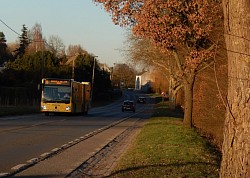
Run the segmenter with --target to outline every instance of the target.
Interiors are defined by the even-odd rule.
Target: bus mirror
[[[41,83],[39,84],[38,85],[38,90],[40,90],[45,86]]]

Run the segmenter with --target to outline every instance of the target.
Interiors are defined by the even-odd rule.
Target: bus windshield
[[[51,85],[45,85],[43,90],[42,101],[45,102],[62,103],[70,103],[71,91],[71,90],[70,86]]]

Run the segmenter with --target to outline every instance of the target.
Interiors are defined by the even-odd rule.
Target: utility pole
[[[72,72],[72,77],[71,77],[74,81],[74,74],[75,62],[75,57],[73,57]]]
[[[92,83],[91,90],[91,106],[93,102],[93,98],[94,84],[94,79],[95,69],[96,57],[99,57],[97,56],[93,56],[93,63],[92,76],[92,81],[91,85]]]
[[[42,49],[42,64],[41,69],[42,67],[42,78],[44,78],[45,69],[45,65],[44,52],[44,41],[41,42],[43,42]]]

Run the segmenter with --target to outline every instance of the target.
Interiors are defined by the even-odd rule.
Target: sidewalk
[[[52,157],[43,161],[39,162],[26,170],[15,175],[15,177],[50,177],[57,178],[65,177],[85,162],[91,157],[95,155],[100,150],[108,145],[108,143],[114,139],[128,127],[126,126],[133,124],[134,119],[129,119],[129,120],[121,123],[111,128],[104,131],[100,134],[94,135],[94,136],[75,145]],[[99,175],[110,172],[112,169],[113,162],[117,161],[115,159],[108,159],[108,163],[107,167],[101,170],[98,174]],[[129,141],[123,145],[126,146]]]
[[[87,161],[83,164],[74,172],[68,177],[72,178],[100,178],[105,177],[110,175],[121,157],[128,148],[130,144],[134,141],[141,128],[142,128],[145,123],[145,120],[141,120],[133,129],[123,133],[123,134],[116,138],[106,147],[89,160]]]

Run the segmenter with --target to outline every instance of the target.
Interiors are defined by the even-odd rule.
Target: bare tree
[[[87,51],[80,45],[69,45],[67,51],[67,56],[74,56],[80,54],[87,54]]]
[[[64,46],[63,41],[60,37],[52,35],[52,36],[49,37],[48,41],[47,45],[48,43],[48,46],[49,50],[59,58],[63,58],[61,57],[65,56],[65,44]]]
[[[28,35],[31,42],[28,48],[28,50],[30,53],[45,50],[45,40],[43,39],[42,28],[40,24],[36,23],[29,32]]]
[[[181,79],[178,75],[178,71],[176,63],[171,55],[167,55],[161,51],[161,49],[154,45],[149,39],[143,38],[139,38],[133,35],[134,34],[129,34],[127,38],[127,46],[128,50],[125,50],[126,56],[129,56],[129,58],[134,64],[140,63],[143,68],[154,68],[154,72],[157,76],[160,75],[164,77],[168,84],[167,84],[169,88],[168,91],[171,102],[175,100],[176,93],[184,86],[181,83]],[[156,88],[158,87],[159,89],[159,86],[155,86]],[[162,77],[159,78],[163,79]]]
[[[135,70],[128,65],[126,64],[124,64],[116,63],[113,69],[112,80],[114,86],[119,88],[128,87],[134,87],[135,81]]]
[[[228,92],[227,111],[224,130],[224,140],[222,149],[223,157],[222,159],[220,176],[223,178],[239,177],[244,178],[250,177],[250,101],[250,38],[250,0],[223,0],[225,35],[228,57],[228,76],[229,80],[228,87]]]

